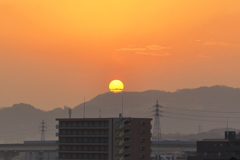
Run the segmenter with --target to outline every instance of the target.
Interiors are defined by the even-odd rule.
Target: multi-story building
[[[60,130],[57,134],[58,138],[58,159],[62,159],[66,160],[70,159],[91,160],[150,160],[151,146],[151,118],[123,118],[63,118],[55,119],[60,122],[56,127]]]
[[[189,155],[188,160],[213,160],[211,159],[218,160],[227,160],[231,158],[232,157],[234,157],[238,159],[240,158],[240,139],[236,139],[236,135],[235,131],[225,131],[225,139],[204,139],[201,141],[197,141],[197,156],[190,156]]]
[[[154,160],[172,160],[172,159],[176,160],[180,159],[183,160],[187,160],[187,157],[190,155],[196,155],[196,141],[191,141],[173,140],[163,140],[161,141],[152,141],[151,148],[152,150],[151,155],[151,159]]]
[[[54,140],[50,141],[24,141],[24,143],[6,144],[0,144],[0,159],[3,160],[56,160],[57,153],[56,150],[56,141]]]

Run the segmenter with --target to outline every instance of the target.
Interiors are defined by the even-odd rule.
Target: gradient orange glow
[[[221,1],[217,0],[185,1],[174,0],[164,1],[129,0],[71,0],[63,1],[50,0],[34,1],[30,0],[12,1],[0,0],[0,71],[1,75],[0,84],[0,107],[10,106],[15,103],[25,102],[46,110],[66,105],[73,107],[83,101],[80,97],[86,95],[89,99],[101,93],[107,92],[106,84],[112,79],[120,79],[124,81],[125,85],[129,86],[128,91],[142,91],[152,89],[172,91],[182,88],[190,88],[202,86],[221,85],[226,85],[234,87],[240,87],[240,77],[238,73],[240,68],[240,30],[240,0]]]

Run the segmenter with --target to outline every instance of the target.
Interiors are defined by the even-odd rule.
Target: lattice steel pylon
[[[158,141],[162,140],[161,129],[160,121],[160,117],[164,116],[159,113],[161,113],[164,111],[160,110],[160,108],[164,108],[158,104],[158,100],[156,103],[157,104],[153,106],[154,108],[153,113],[154,111],[153,117],[154,115],[154,120],[153,133],[152,140],[154,141]]]
[[[47,127],[46,124],[47,126],[46,121],[45,123],[43,119],[42,122],[40,124],[39,129],[41,133],[41,141],[45,141],[45,132],[47,131]]]

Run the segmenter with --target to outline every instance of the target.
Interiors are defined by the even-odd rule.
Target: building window
[[[124,158],[126,158],[130,157],[130,153],[126,154],[125,153]]]
[[[143,120],[141,123],[141,126],[144,126],[145,124],[145,122]]]
[[[140,157],[141,159],[145,158],[145,155],[140,155]]]
[[[141,150],[145,150],[145,146],[141,146],[140,149]]]
[[[145,134],[145,130],[141,130],[141,134]]]
[[[140,142],[141,140],[141,142],[145,142],[145,138],[141,138]]]

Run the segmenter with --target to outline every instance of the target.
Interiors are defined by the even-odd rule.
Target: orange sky
[[[82,102],[85,94],[87,101],[97,95],[108,91],[108,83],[113,79],[121,79],[125,84],[125,91],[142,91],[151,89],[171,91],[183,88],[193,88],[201,86],[224,85],[235,87],[240,87],[240,8],[240,0],[234,0],[225,1],[213,0],[187,1],[171,0],[167,1],[125,0],[46,0],[37,1],[27,0],[0,0],[0,107],[10,106],[15,103],[23,102],[31,104],[38,108],[48,110],[66,105],[72,107]]]

